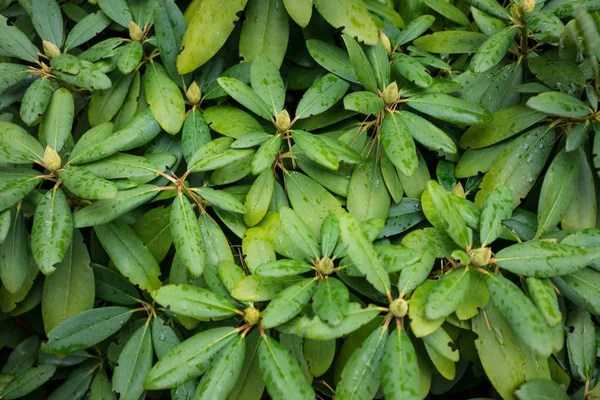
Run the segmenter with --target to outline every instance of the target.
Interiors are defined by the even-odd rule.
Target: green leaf
[[[315,397],[314,391],[303,375],[298,363],[293,359],[291,355],[281,344],[267,336],[263,336],[258,348],[258,356],[261,375],[267,387],[269,394],[275,399],[291,398],[296,399],[311,399]]]
[[[49,146],[57,152],[61,150],[71,132],[74,116],[74,101],[71,92],[65,88],[60,88],[53,94],[48,108],[44,114],[42,122],[42,131],[45,139]]]
[[[171,208],[170,217],[170,230],[172,239],[178,255],[183,263],[188,269],[192,275],[198,277],[202,275],[206,259],[206,253],[204,249],[202,237],[199,225],[194,211],[190,202],[185,195],[179,193],[175,199]]]
[[[174,313],[192,317],[198,319],[230,317],[236,314],[236,310],[235,305],[219,295],[212,292],[206,289],[188,285],[168,285],[160,288],[154,295],[156,302],[170,309]]]
[[[165,355],[155,364],[147,375],[144,383],[144,387],[149,390],[153,390],[176,387],[206,372],[221,349],[233,341],[238,335],[236,329],[229,327],[218,327],[198,333],[176,346]]]
[[[220,106],[214,106],[207,108],[204,112],[204,116],[211,129],[226,136],[238,139],[247,134],[254,132],[259,132],[263,131],[262,126],[250,115],[242,110],[229,106],[224,105]]]
[[[324,220],[329,214],[336,213],[341,209],[341,205],[337,199],[323,187],[308,177],[296,171],[291,171],[286,177],[286,187],[288,192],[288,196],[292,207],[311,229],[319,241],[321,236],[320,232],[321,226]]]
[[[490,291],[490,299],[511,328],[515,335],[533,351],[543,357],[548,357],[555,349],[552,348],[552,336],[550,328],[546,325],[545,321],[531,301],[523,293],[518,287],[507,279],[499,275],[493,274],[486,274],[486,282]],[[536,242],[525,242],[528,243],[538,243]]]
[[[345,315],[341,322],[336,326],[332,326],[327,323],[322,321],[319,317],[309,317],[305,316],[295,318],[285,324],[278,327],[278,331],[295,335],[314,340],[329,340],[342,337],[354,331],[373,320],[380,313],[378,308],[374,306],[369,306],[363,309],[358,303],[348,303],[345,311]]]
[[[65,41],[65,50],[75,48],[97,36],[101,32],[110,24],[110,20],[103,12],[99,11],[94,13],[90,13],[78,22],[70,31]]]
[[[267,120],[271,120],[272,115],[273,113],[265,102],[259,95],[243,82],[233,78],[225,77],[221,77],[217,79],[220,86],[233,98],[251,111]]]
[[[280,228],[283,233],[289,236],[303,252],[306,260],[317,260],[321,257],[320,249],[315,236],[308,226],[293,209],[286,207],[281,207],[279,211],[280,215]]]
[[[44,153],[43,147],[29,133],[19,126],[6,121],[0,121],[0,131],[3,133],[0,136],[0,162],[5,163],[24,164],[28,164],[34,161],[42,162]]]
[[[585,85],[585,78],[578,65],[571,61],[559,57],[545,56],[535,57],[528,61],[528,66],[531,72],[533,72],[541,82],[555,89],[565,91],[569,94],[574,94]]]
[[[255,225],[262,220],[268,210],[271,199],[274,189],[274,177],[272,172],[270,169],[266,169],[260,174],[252,185],[246,197],[245,207],[246,211],[244,218],[245,223],[250,227]]]
[[[425,0],[425,5],[426,5],[435,11],[451,21],[463,26],[469,26],[470,23],[467,17],[460,9],[453,5],[442,0]]]
[[[319,377],[326,373],[332,364],[335,356],[336,348],[335,340],[323,341],[318,341],[307,339],[304,340],[303,353],[309,367],[310,374],[315,377]]]
[[[414,142],[406,125],[398,114],[387,112],[381,127],[381,140],[383,148],[385,152],[396,168],[404,174],[410,176],[414,175],[417,169],[418,163],[418,159]]]
[[[0,396],[4,399],[18,399],[30,393],[48,381],[54,374],[57,366],[45,364],[38,365],[40,366],[30,368],[10,381],[0,392]]]
[[[19,208],[14,216],[4,243],[0,247],[0,277],[4,288],[10,293],[17,293],[26,281],[29,262],[29,239],[22,212]]]
[[[181,84],[181,79],[177,69],[177,57],[185,32],[187,28],[187,24],[181,11],[174,1],[168,0],[159,0],[153,13],[155,22],[154,29],[162,62],[168,74],[176,83]],[[186,81],[185,76],[182,80]]]
[[[397,114],[406,125],[412,137],[424,146],[432,150],[440,150],[440,149],[449,154],[456,154],[456,145],[452,139],[443,131],[433,124],[425,119],[417,115],[407,111],[401,111]]]
[[[388,338],[387,325],[376,329],[365,339],[360,348],[354,352],[346,364],[341,374],[341,380],[336,389],[336,396],[344,398],[370,399],[374,397],[380,384],[382,369],[382,359]]]
[[[61,49],[63,42],[63,22],[61,10],[57,1],[53,0],[31,0],[31,19],[34,27],[41,39],[52,43]]]
[[[88,400],[116,400],[116,395],[112,390],[112,386],[107,377],[104,369],[99,369],[94,378],[91,384],[90,389]]]
[[[237,282],[231,291],[231,296],[240,301],[264,301],[273,299],[282,291],[286,288],[302,279],[303,278],[297,276],[275,277],[265,277],[254,275],[250,275]]]
[[[195,395],[195,399],[227,399],[229,394],[234,387],[243,367],[246,350],[246,338],[241,336],[235,341],[230,343],[224,348],[220,352],[201,380]]]
[[[550,373],[548,369],[548,363],[546,359],[532,354],[530,349],[519,341],[505,320],[495,307],[490,304],[486,307],[486,314],[480,313],[473,318],[472,323],[473,330],[478,336],[475,345],[485,372],[495,389],[506,399],[515,400],[514,391],[527,380],[532,380],[538,378],[550,379]],[[494,327],[489,329],[487,323]],[[500,364],[498,360],[504,360]]]
[[[346,306],[349,300],[349,293],[347,287],[337,279],[326,276],[319,284],[313,298],[313,310],[319,318],[334,327],[340,325],[344,317]]]
[[[508,20],[510,17],[510,12],[500,4],[494,0],[469,0],[468,3],[474,7],[490,15],[503,20]]]
[[[88,61],[82,60],[79,72],[75,75],[60,71],[53,71],[58,78],[67,83],[81,88],[93,90],[104,90],[111,87],[111,83],[110,78],[106,75],[94,64]]]
[[[545,92],[531,98],[527,101],[526,105],[530,108],[544,113],[557,115],[563,117],[586,117],[591,111],[583,102],[567,94],[556,92]]]
[[[282,140],[281,135],[270,136],[265,133],[269,138],[263,143],[261,145],[255,154],[252,160],[252,175],[258,175],[269,168],[273,163],[281,148]]]
[[[352,214],[344,213],[338,216],[340,223],[340,227],[342,243],[347,246],[347,254],[359,271],[366,276],[367,281],[373,285],[379,292],[386,294],[390,292],[390,282],[388,274],[378,257],[372,244],[368,239],[357,219]]]
[[[0,64],[0,91],[3,91],[18,83],[23,81],[32,75],[29,73],[29,67],[25,65],[4,62]]]
[[[282,0],[288,14],[300,27],[305,28],[311,20],[313,4],[313,0]]]
[[[140,63],[142,59],[143,55],[143,45],[139,42],[133,41],[128,43],[127,43],[119,48],[117,63],[118,70],[122,73],[127,75],[132,73]],[[146,75],[150,76],[151,74],[154,78],[154,74],[148,73],[148,67]]]
[[[146,98],[153,116],[163,129],[172,135],[178,133],[182,128],[185,118],[185,104],[182,93],[179,88],[171,79],[162,65],[154,62],[147,67],[144,76],[144,87]]]
[[[578,271],[591,263],[600,256],[600,247],[575,247],[556,243],[537,241],[530,241],[517,244],[505,248],[496,253],[494,257],[494,262],[502,268],[517,274],[542,278],[565,275]]]
[[[34,125],[40,122],[51,100],[53,92],[52,88],[53,82],[51,79],[45,78],[41,78],[34,81],[26,90],[21,101],[20,116],[24,123],[30,126]]]
[[[550,154],[555,137],[554,129],[543,126],[533,130],[511,142],[501,154],[495,159],[480,185],[480,189],[475,198],[475,203],[481,205],[487,196],[499,185],[505,185],[512,191],[513,201],[513,207],[517,206],[528,193],[542,170]]]
[[[563,150],[554,159],[545,175],[540,194],[538,209],[538,229],[536,234],[536,238],[554,228],[563,217],[572,201],[577,182],[579,165],[579,157],[577,153],[573,152],[567,152]]]
[[[156,187],[152,185],[141,185],[132,189],[119,191],[116,198],[105,200],[96,201],[91,205],[75,212],[73,216],[74,220],[74,227],[79,228],[105,224],[118,218],[122,215],[132,210],[145,203],[157,195]]]
[[[350,86],[348,83],[332,74],[327,74],[312,85],[304,94],[300,100],[296,109],[296,118],[301,119],[322,113],[330,108],[342,98]]]
[[[444,121],[459,124],[481,124],[492,120],[492,115],[485,107],[467,102],[461,99],[444,94],[428,94],[413,96],[407,99],[407,104],[412,108]]]
[[[116,304],[127,305],[132,305],[138,303],[137,299],[140,297],[134,286],[125,278],[117,272],[113,270],[96,264],[92,264],[95,282],[95,293],[96,297]]]
[[[149,291],[157,290],[162,285],[158,277],[160,274],[160,268],[149,249],[143,245],[141,241],[130,227],[121,220],[116,220],[107,224],[95,226],[94,230],[103,247],[110,257],[121,274],[128,278],[133,284],[138,285],[141,289]]]
[[[360,46],[351,36],[344,34],[342,38],[347,49],[352,67],[358,79],[365,89],[373,93],[377,94],[378,88],[375,74],[363,50]]]
[[[385,105],[383,100],[378,96],[370,92],[362,91],[354,92],[349,94],[344,97],[344,108],[347,110],[351,110],[365,115],[378,114],[383,110]]]
[[[331,170],[337,170],[339,167],[339,162],[338,157],[334,151],[328,147],[324,141],[322,141],[320,137],[304,131],[296,130],[292,130],[291,134],[298,147],[303,151],[305,155],[316,163],[325,167]]]
[[[567,328],[566,340],[571,370],[574,376],[581,381],[589,381],[592,377],[594,369],[597,343],[594,326],[591,316],[587,311],[580,309],[575,309],[568,314],[565,324]]]
[[[132,19],[132,18],[129,6],[125,0],[99,0],[98,5],[100,8],[107,16],[118,24],[125,28],[129,28],[129,23]]]
[[[426,306],[430,292],[435,286],[435,281],[429,280],[425,280],[421,285],[417,287],[408,302],[409,306],[408,315],[410,319],[410,326],[415,337],[424,337],[436,331],[444,322],[444,318],[440,317],[435,319],[428,319],[425,314],[426,312]]]
[[[40,345],[40,339],[36,336],[31,336],[19,343],[9,355],[1,370],[2,374],[18,375],[24,372],[33,366],[38,356]]]
[[[12,206],[22,200],[40,181],[39,172],[28,168],[0,168],[0,210],[4,210]]]
[[[455,270],[448,274],[441,277],[429,292],[425,309],[425,316],[429,319],[434,320],[440,317],[447,317],[455,311],[466,296],[469,290],[470,276],[467,269],[462,268]]]
[[[82,312],[92,309],[94,305],[95,289],[94,275],[90,266],[90,260],[88,251],[78,231],[69,243],[70,247],[63,261],[56,265],[56,270],[44,280],[44,289],[42,301],[42,312],[46,333],[67,319]]]
[[[84,397],[88,390],[92,381],[94,371],[99,367],[98,361],[92,360],[88,360],[72,370],[67,379],[55,390],[52,393],[48,398],[48,400],[55,400],[69,398],[79,399]]]
[[[288,287],[271,300],[269,304],[262,313],[261,326],[266,329],[278,326],[290,320],[298,314],[308,303],[312,297],[317,287],[316,282],[314,278],[306,278]]]
[[[523,383],[514,394],[520,400],[566,400],[570,399],[562,387],[557,383],[547,379],[536,379]]]
[[[204,64],[214,56],[227,40],[234,27],[234,23],[238,18],[237,13],[244,9],[248,0],[236,0],[232,1],[222,0],[211,0],[202,2],[194,13],[189,23],[181,44],[183,50],[177,58],[177,69],[180,74],[188,73],[193,71]]]
[[[562,315],[559,306],[556,292],[551,282],[546,279],[540,279],[529,277],[526,280],[527,288],[529,295],[539,311],[541,312],[545,319],[547,324],[551,328],[562,322]]]
[[[395,46],[401,46],[415,39],[428,30],[430,26],[434,23],[435,17],[431,15],[422,15],[409,22],[409,23],[400,33],[396,38]]]
[[[429,181],[427,184],[427,192],[423,193],[422,201],[423,211],[432,224],[439,229],[444,229],[446,232],[454,241],[458,245],[462,248],[468,248],[470,244],[469,236],[465,222],[463,218],[456,208],[450,197],[452,195],[448,193],[435,181]]]
[[[37,48],[29,39],[26,34],[21,31],[17,26],[8,24],[8,19],[3,16],[0,16],[0,50],[1,50],[11,56],[29,62],[37,62],[39,58],[38,55],[39,50]]]
[[[95,175],[86,168],[75,166],[70,166],[59,171],[58,175],[69,192],[80,198],[93,200],[98,199],[117,199],[118,191],[117,186],[112,182]]]
[[[147,143],[156,137],[161,132],[161,128],[148,108],[138,113],[120,130],[111,134],[112,130],[112,124],[102,124],[86,132],[78,142],[78,146],[85,137],[85,142],[80,146],[75,147],[69,161],[72,164],[80,164],[100,160],[118,152],[134,149]]]
[[[113,83],[110,89],[95,91],[92,95],[88,110],[88,118],[91,126],[93,127],[103,123],[111,121],[117,114],[123,105],[127,96],[134,76],[130,74],[125,75],[115,70],[110,76]]]
[[[395,400],[417,400],[421,398],[421,379],[415,350],[406,332],[402,329],[398,328],[392,332],[386,343],[382,358],[382,389],[386,399]]]
[[[238,379],[229,395],[228,399],[233,400],[259,400],[262,396],[265,386],[260,373],[258,351],[258,347],[261,340],[260,334],[258,330],[252,330],[247,336],[245,340],[246,344],[246,349],[242,369],[239,375]]]
[[[282,259],[275,261],[269,262],[259,265],[253,272],[255,275],[267,277],[279,277],[295,275],[300,275],[313,269],[312,265],[306,262],[292,259]]]
[[[480,149],[468,149],[462,154],[456,165],[454,173],[456,178],[464,178],[476,176],[480,172],[484,173],[488,171],[494,161],[504,150],[510,143],[510,141],[506,141]]]
[[[317,63],[330,72],[348,81],[359,83],[359,81],[354,70],[350,59],[347,53],[338,47],[328,42],[315,39],[310,39],[305,42],[311,56]]]
[[[439,356],[453,362],[459,362],[459,354],[457,350],[452,348],[453,344],[452,337],[441,327],[432,333],[422,338],[423,341],[426,347],[427,353],[431,356],[431,350],[435,351]],[[436,362],[435,358],[432,358],[433,363],[442,375],[447,371],[443,371],[444,368],[440,369],[440,365],[438,365],[443,363]]]
[[[94,309],[77,314],[62,322],[48,333],[48,341],[42,345],[42,350],[51,354],[65,354],[88,348],[102,341],[118,331],[131,318],[131,312],[128,308],[112,306]]]
[[[236,199],[236,197],[222,190],[217,190],[206,187],[200,188],[192,188],[191,190],[198,194],[205,200],[220,208],[221,209],[236,213],[245,213],[246,209],[242,203]]]
[[[462,31],[441,31],[428,35],[422,36],[414,41],[414,45],[428,52],[444,54],[455,54],[472,53],[476,52],[486,39],[485,35],[481,33]]]
[[[152,367],[153,353],[151,331],[148,324],[144,324],[136,330],[124,346],[118,357],[118,364],[114,370],[112,381],[112,387],[114,391],[120,394],[120,399],[126,400],[136,400],[140,398],[144,392],[144,379]]]
[[[561,228],[564,230],[578,230],[595,227],[596,211],[596,199],[595,186],[593,183],[593,174],[585,151],[582,147],[577,150],[579,158],[579,169],[575,191],[575,194],[561,221]]]
[[[511,26],[505,28],[491,36],[481,45],[471,60],[470,69],[477,74],[484,72],[488,70],[500,62],[504,58],[516,32],[516,26]]]
[[[513,206],[513,197],[510,189],[506,186],[500,184],[485,200],[481,211],[480,230],[480,235],[482,246],[487,246],[497,239],[501,234],[503,230],[502,221],[511,218]]]
[[[339,0],[314,0],[317,10],[329,24],[336,28],[343,28],[342,32],[352,37],[356,37],[360,41],[368,45],[374,45],[378,43],[377,29],[367,9],[362,1],[358,0],[343,1]]]
[[[254,61],[258,55],[263,55],[267,58],[277,67],[281,66],[283,60],[286,52],[288,42],[289,22],[282,0],[251,0],[245,10],[246,19],[242,26],[239,42],[239,52],[245,61]]]
[[[404,77],[415,84],[420,87],[428,87],[432,85],[433,79],[429,74],[427,70],[417,59],[402,53],[394,53],[392,56],[393,64],[396,70]]]
[[[391,77],[391,70],[388,56],[387,51],[382,43],[379,43],[375,46],[366,48],[366,53],[368,58],[375,73],[375,74],[379,88],[382,91],[389,85]]]
[[[90,172],[96,176],[106,179],[126,179],[135,183],[142,184],[151,181],[159,175],[156,172],[157,168],[153,163],[146,158],[123,153],[117,153],[107,158],[81,166],[84,170]],[[162,153],[163,154],[171,154],[169,153]]]
[[[250,80],[252,88],[262,99],[262,100],[272,108],[274,115],[282,111],[285,101],[285,89],[283,81],[279,73],[278,67],[273,63],[267,55],[259,55],[253,60],[250,72]]]
[[[360,222],[375,218],[384,220],[387,217],[391,201],[375,157],[372,157],[354,167],[348,188],[347,205],[348,211]]]

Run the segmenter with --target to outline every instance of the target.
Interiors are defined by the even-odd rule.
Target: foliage
[[[600,231],[597,227],[597,169],[600,165],[598,96],[600,92],[600,3],[595,0],[525,0],[499,3],[493,0],[194,0],[188,5],[169,0],[2,0],[0,10],[0,398],[109,399],[171,398],[176,399],[419,399],[446,396],[515,399],[600,399],[596,361],[600,306]]]

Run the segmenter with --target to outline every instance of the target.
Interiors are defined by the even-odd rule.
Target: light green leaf
[[[360,46],[351,36],[344,34],[342,37],[347,49],[352,67],[358,79],[365,89],[376,94],[378,89],[375,74],[363,50]]]
[[[32,169],[16,167],[18,168],[0,168],[0,210],[4,210],[12,206],[22,200],[27,194],[31,192],[34,188],[41,180],[39,172]]]
[[[120,25],[126,28],[129,28],[129,23],[132,19],[131,13],[129,7],[129,6],[125,0],[99,0],[98,4],[102,11],[111,19]]]
[[[229,394],[234,387],[243,367],[246,350],[246,338],[241,336],[235,341],[230,343],[224,348],[221,351],[200,381],[194,398],[197,400],[227,399]]]
[[[320,319],[334,327],[339,325],[343,320],[349,299],[349,292],[346,286],[340,280],[327,276],[319,283],[313,298],[313,310]]]
[[[408,23],[405,28],[400,33],[397,37],[395,45],[397,46],[401,46],[413,40],[429,29],[430,26],[434,23],[435,17],[431,15],[421,15]]]
[[[267,55],[259,55],[253,60],[250,72],[250,80],[252,88],[273,110],[274,115],[281,112],[284,106],[285,100],[285,87],[278,68]]]
[[[568,400],[570,398],[562,387],[557,383],[548,379],[537,379],[524,382],[514,394],[520,400]]]
[[[486,39],[485,35],[481,33],[464,31],[441,31],[428,35],[422,36],[414,41],[414,45],[428,52],[444,54],[459,54],[476,52]]]
[[[123,105],[127,96],[134,76],[130,74],[125,75],[116,70],[110,75],[112,83],[111,89],[94,91],[88,109],[88,118],[91,126],[94,127],[102,123],[111,121],[117,114]]]
[[[142,241],[136,236],[134,231],[126,224],[120,220],[116,220],[107,224],[95,226],[94,230],[100,242],[121,274],[128,278],[134,284],[139,285],[141,289],[149,291],[157,290],[162,284],[158,278],[160,275],[160,268],[149,249],[143,245]]]
[[[387,272],[381,263],[372,244],[368,239],[358,221],[352,214],[347,213],[343,213],[339,215],[342,244],[348,246],[346,251],[348,256],[352,261],[357,269],[366,276],[367,281],[373,285],[379,292],[386,294],[390,292],[390,280]]]
[[[296,130],[292,130],[291,134],[298,147],[303,151],[306,156],[318,164],[323,166],[331,170],[337,170],[339,167],[339,162],[338,157],[335,152],[326,145],[326,143],[321,140],[319,136],[304,131]]]
[[[421,380],[417,358],[414,348],[406,332],[402,329],[398,328],[392,332],[387,341],[382,357],[382,389],[386,399],[395,400],[417,400],[421,399]]]
[[[362,1],[358,0],[343,1],[341,0],[314,0],[317,10],[329,24],[336,28],[343,28],[342,32],[361,41],[368,45],[375,45],[378,41],[377,29],[367,9]]]
[[[263,336],[258,348],[258,356],[261,375],[267,387],[269,394],[275,399],[313,399],[315,394],[313,389],[304,377],[297,361],[293,359],[290,353],[280,344],[268,336]]]
[[[315,278],[306,278],[288,287],[271,300],[268,305],[262,313],[261,326],[266,329],[275,327],[284,323],[290,320],[298,314],[308,303],[312,297],[317,287]]]
[[[511,218],[513,206],[513,197],[510,189],[506,186],[500,185],[487,197],[483,204],[480,222],[480,235],[482,246],[487,246],[497,239],[501,234],[504,228],[501,221]]]
[[[94,345],[109,337],[120,329],[130,318],[132,314],[129,308],[112,306],[89,310],[75,315],[64,321],[53,329],[48,334],[48,341],[42,344],[42,350],[51,354],[66,354],[85,349]]]
[[[266,57],[277,67],[281,66],[283,60],[286,52],[288,42],[289,20],[282,0],[250,0],[248,5],[245,10],[246,19],[242,26],[239,42],[239,52],[245,61],[254,61],[258,55],[263,55]]]
[[[432,320],[442,317],[446,317],[453,313],[468,294],[469,289],[470,277],[466,268],[457,269],[446,275],[441,276],[440,278],[432,288],[429,293],[425,307],[425,317]]]
[[[385,105],[383,100],[378,96],[370,92],[362,91],[351,93],[345,96],[343,101],[345,109],[355,111],[362,114],[369,115],[373,114],[377,115],[383,110]]]
[[[414,175],[417,169],[418,161],[415,144],[408,128],[402,119],[399,114],[387,112],[381,127],[381,143],[386,154],[394,165],[396,169],[400,171],[404,174],[410,176]]]
[[[312,15],[313,1],[311,0],[283,0],[283,3],[289,16],[300,26],[304,29],[310,21]]]
[[[85,168],[77,166],[71,166],[58,171],[58,175],[69,192],[80,198],[92,200],[113,199],[117,199],[118,190],[116,185],[112,182],[97,176]]]
[[[271,199],[274,189],[274,177],[271,169],[267,169],[260,174],[252,185],[246,197],[245,207],[246,211],[244,218],[245,223],[250,227],[255,225],[262,220],[268,210]]]
[[[393,64],[396,70],[404,77],[415,84],[420,87],[428,87],[432,85],[433,79],[429,74],[426,68],[416,59],[403,53],[394,53],[392,56]]]
[[[42,122],[42,131],[45,139],[49,146],[57,152],[61,150],[71,132],[74,116],[74,103],[73,96],[69,90],[65,88],[60,88],[53,94],[48,108],[44,114]]]
[[[375,218],[385,220],[388,214],[391,201],[382,176],[380,168],[377,164],[376,157],[371,157],[362,163],[357,165],[353,171],[348,188],[347,205],[348,211],[360,222]]]
[[[147,323],[138,328],[125,344],[118,358],[118,364],[115,369],[112,380],[112,390],[120,394],[120,399],[125,400],[136,400],[140,398],[144,392],[144,379],[152,367],[153,355],[151,329]]]
[[[146,99],[148,103],[153,116],[163,129],[172,135],[178,133],[182,128],[185,118],[185,104],[182,93],[179,88],[171,79],[162,65],[154,62],[147,67],[144,76],[144,87]]]
[[[26,90],[21,101],[20,114],[21,119],[29,126],[35,125],[40,122],[51,100],[53,92],[52,88],[53,84],[53,80],[46,78],[41,78],[34,81]]]
[[[456,145],[452,139],[444,132],[432,123],[417,115],[407,111],[400,111],[398,114],[403,122],[404,122],[413,138],[424,146],[432,150],[440,150],[440,149],[449,154],[456,154]]]
[[[500,62],[504,58],[509,47],[516,32],[516,28],[514,25],[509,27],[505,28],[491,36],[481,45],[472,59],[470,65],[470,69],[477,74],[484,72],[488,70]]]
[[[167,285],[160,288],[154,295],[154,299],[160,304],[170,309],[174,313],[199,319],[213,318],[218,319],[235,315],[236,311],[235,305],[221,296],[206,289],[190,285]]]
[[[218,327],[198,333],[176,346],[160,359],[152,368],[146,377],[144,387],[149,390],[153,390],[176,387],[206,372],[220,350],[235,339],[238,335],[236,329],[231,327]]]
[[[308,39],[306,43],[307,48],[312,58],[321,66],[332,73],[348,81],[358,83],[359,81],[354,71],[350,59],[345,51],[330,43],[321,40],[313,39]]]
[[[65,41],[65,51],[79,46],[95,37],[109,25],[111,21],[103,12],[99,11],[94,13],[90,13],[78,22],[70,31]]]
[[[557,115],[563,117],[584,117],[590,114],[591,110],[581,101],[565,93],[553,92],[545,92],[531,98],[527,101],[526,105],[530,108],[544,113]]]
[[[307,118],[313,115],[319,114],[329,109],[342,98],[350,86],[348,83],[332,74],[328,74],[313,84],[304,94],[298,104],[296,111],[296,117],[300,119]]]
[[[0,247],[0,276],[3,287],[10,293],[17,293],[26,281],[29,263],[29,238],[25,224],[22,210],[18,209],[14,216],[7,236],[4,242]],[[8,210],[9,214],[12,211]]]
[[[461,99],[444,94],[428,94],[413,96],[407,99],[407,104],[418,111],[428,114],[436,118],[449,122],[459,124],[481,124],[492,120],[492,114],[484,107],[480,105],[470,103]]]
[[[275,277],[263,277],[255,275],[250,275],[237,282],[231,291],[231,295],[236,299],[242,301],[263,301],[270,300],[274,298],[287,287],[301,280],[303,278],[297,276]]]
[[[273,112],[271,111],[269,107],[257,93],[244,83],[234,78],[225,77],[221,77],[217,79],[220,86],[233,98],[251,111],[267,120],[271,120]]]
[[[190,202],[185,195],[179,193],[175,199],[171,208],[170,217],[170,228],[171,236],[177,252],[178,256],[193,276],[197,277],[201,276],[203,271],[206,260],[206,256],[199,224],[194,211]]]

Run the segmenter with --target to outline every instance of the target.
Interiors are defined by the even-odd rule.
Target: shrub
[[[594,135],[599,127],[600,4],[596,1],[551,0],[498,3],[494,0],[314,0],[279,0],[193,0],[188,6],[169,0],[24,0],[0,4],[0,345],[0,399],[113,399],[168,398],[179,399],[398,399],[498,397],[505,399],[597,399],[597,325],[600,308],[600,234],[597,228],[596,171],[600,154]]]

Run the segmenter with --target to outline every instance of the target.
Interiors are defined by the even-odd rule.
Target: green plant
[[[597,228],[596,169],[598,165],[600,3],[587,1],[401,0],[197,0],[182,5],[170,0],[105,0],[61,2],[54,0],[5,0],[0,3],[0,215],[0,398],[155,399],[334,398],[343,399],[504,398],[600,399],[596,368],[598,317],[600,313],[600,232]]]

